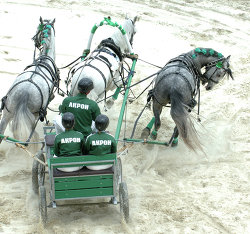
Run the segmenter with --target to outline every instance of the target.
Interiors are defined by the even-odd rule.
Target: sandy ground
[[[140,59],[162,66],[170,59],[182,53],[187,52],[196,47],[210,47],[220,52],[225,56],[231,55],[231,65],[235,80],[225,78],[222,83],[209,92],[202,88],[201,93],[201,123],[196,126],[201,135],[206,154],[190,152],[181,141],[177,148],[168,148],[161,146],[148,147],[137,144],[130,148],[127,154],[122,156],[124,178],[128,185],[130,208],[130,224],[121,223],[119,216],[119,206],[97,205],[89,206],[83,205],[65,206],[47,210],[50,218],[46,230],[39,223],[38,198],[31,192],[31,171],[32,159],[19,149],[5,142],[0,145],[0,233],[152,233],[250,233],[250,171],[249,94],[250,90],[248,72],[250,68],[250,50],[249,46],[250,34],[250,2],[246,1],[223,0],[219,1],[177,0],[170,1],[158,0],[136,1],[119,1],[111,0],[84,1],[2,0],[0,6],[0,97],[4,96],[17,75],[32,62],[34,46],[31,39],[35,32],[40,16],[44,18],[56,18],[55,28],[56,32],[56,64],[60,67],[69,63],[79,56],[87,44],[90,30],[94,24],[100,22],[105,16],[111,16],[114,21],[122,22],[126,12],[140,15],[141,19],[137,25],[138,32],[134,39],[134,50]],[[130,136],[134,121],[146,102],[146,94],[128,106],[126,136]],[[168,140],[172,133],[174,127],[167,108],[162,113],[162,127],[159,133],[159,140]],[[133,83],[155,73],[158,69],[138,60]],[[109,130],[114,133],[122,99],[120,98],[113,108],[107,112],[112,121]],[[137,138],[153,114],[148,109],[139,122],[136,132]],[[137,94],[151,81],[146,81],[132,90]],[[100,30],[92,43],[97,43],[98,38],[105,39],[104,32]],[[50,106],[55,109],[62,100],[62,97],[57,97]],[[67,69],[61,71],[61,78],[66,79]],[[52,120],[54,113],[49,111],[49,119]],[[42,137],[42,123],[38,128]],[[5,134],[12,136],[8,129]],[[196,118],[196,109],[192,115]],[[122,128],[121,139],[124,133]]]

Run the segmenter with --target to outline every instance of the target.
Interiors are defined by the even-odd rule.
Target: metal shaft
[[[123,118],[127,100],[130,88],[131,83],[134,73],[135,66],[137,61],[137,59],[133,59],[133,61],[130,74],[128,80],[127,87],[126,85],[126,90],[125,92],[123,101],[120,113],[117,125],[115,136],[115,140],[118,141],[120,134]]]
[[[153,141],[149,141],[145,139],[146,140],[140,139],[135,139],[125,138],[124,141],[129,142],[141,143],[146,144],[155,144],[160,145],[169,146],[169,143],[167,142]]]

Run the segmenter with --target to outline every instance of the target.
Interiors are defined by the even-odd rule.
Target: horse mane
[[[211,48],[195,48],[195,49],[191,51],[192,55],[192,58],[196,58],[197,56],[197,54],[202,54],[207,57],[208,57],[212,56],[216,58],[221,58],[225,56],[221,55],[223,54],[216,51]]]

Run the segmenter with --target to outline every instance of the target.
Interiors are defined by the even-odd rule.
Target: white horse
[[[94,84],[94,88],[87,97],[96,101],[105,98],[104,102],[106,107],[106,93],[109,91],[122,86],[121,68],[123,61],[123,54],[129,52],[129,46],[132,46],[134,34],[136,33],[135,23],[138,19],[137,15],[134,19],[130,19],[126,17],[122,27],[126,32],[129,42],[126,41],[123,34],[118,30],[111,35],[111,37],[106,39],[101,42],[97,49],[93,51],[89,57],[84,61],[81,62],[71,69],[70,74],[72,83],[71,88],[70,94],[74,96],[78,94],[79,92],[77,87],[80,80],[85,77],[92,79]],[[110,108],[114,101],[110,98],[109,106]]]
[[[43,20],[40,16],[40,23],[33,39],[35,43],[35,48],[39,48],[40,53],[37,59],[34,58],[34,62],[25,69],[23,73],[19,74],[10,88],[5,97],[2,100],[1,112],[3,109],[3,116],[0,125],[0,134],[4,134],[4,133],[9,122],[12,121],[11,128],[14,138],[24,141],[28,139],[28,142],[34,132],[34,138],[37,140],[38,135],[35,130],[36,125],[39,119],[43,121],[46,115],[46,110],[49,102],[53,97],[53,93],[56,87],[58,88],[59,82],[59,74],[54,61],[55,59],[55,38],[54,25],[55,19],[51,21],[49,20]]]

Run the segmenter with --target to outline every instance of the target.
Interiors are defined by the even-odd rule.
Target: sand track
[[[144,2],[137,0],[131,1],[74,1],[58,0],[44,1],[19,0],[5,1],[0,3],[0,31],[0,95],[4,96],[15,78],[24,68],[32,62],[34,45],[31,39],[34,34],[40,17],[55,18],[57,66],[61,67],[78,57],[87,44],[90,28],[109,14],[116,22],[122,22],[126,12],[140,15],[142,20],[138,22],[138,31],[134,39],[134,49],[140,58],[162,67],[169,59],[197,47],[210,47],[220,52],[225,56],[231,55],[231,63],[235,81],[225,78],[222,83],[209,93],[202,87],[201,94],[201,124],[196,124],[205,148],[206,155],[200,153],[196,154],[188,150],[181,141],[176,149],[156,146],[150,147],[137,144],[128,149],[128,154],[122,157],[124,178],[127,182],[130,202],[130,224],[120,223],[119,206],[97,205],[83,205],[61,206],[56,209],[49,208],[49,222],[46,230],[39,222],[38,200],[31,190],[31,172],[32,160],[23,152],[4,142],[0,146],[0,233],[7,233],[153,233],[250,233],[250,188],[249,184],[250,176],[249,170],[250,162],[249,101],[250,85],[248,73],[250,66],[249,34],[250,30],[249,18],[250,6],[249,1],[207,1],[185,0],[178,1],[150,0]],[[127,121],[127,133],[129,137],[135,119],[145,104],[147,92],[137,100],[128,106]],[[169,108],[164,108],[162,116],[162,126],[159,132],[159,140],[168,140],[172,133],[174,125],[169,114]],[[135,83],[159,70],[138,60],[134,81]],[[111,120],[110,131],[114,133],[121,103],[121,97],[112,109],[107,112]],[[153,115],[150,110],[146,110],[138,124],[135,136],[139,137],[142,130]],[[134,93],[138,94],[152,81],[149,80],[133,88]],[[53,102],[51,108],[56,109],[61,101],[62,97],[57,97]],[[61,70],[61,78],[65,80],[68,70]],[[54,113],[49,111],[49,119],[52,120]],[[42,137],[42,123],[38,127]],[[195,121],[197,109],[192,114]],[[96,35],[98,39],[103,37],[101,33]],[[12,136],[8,129],[6,134]]]

